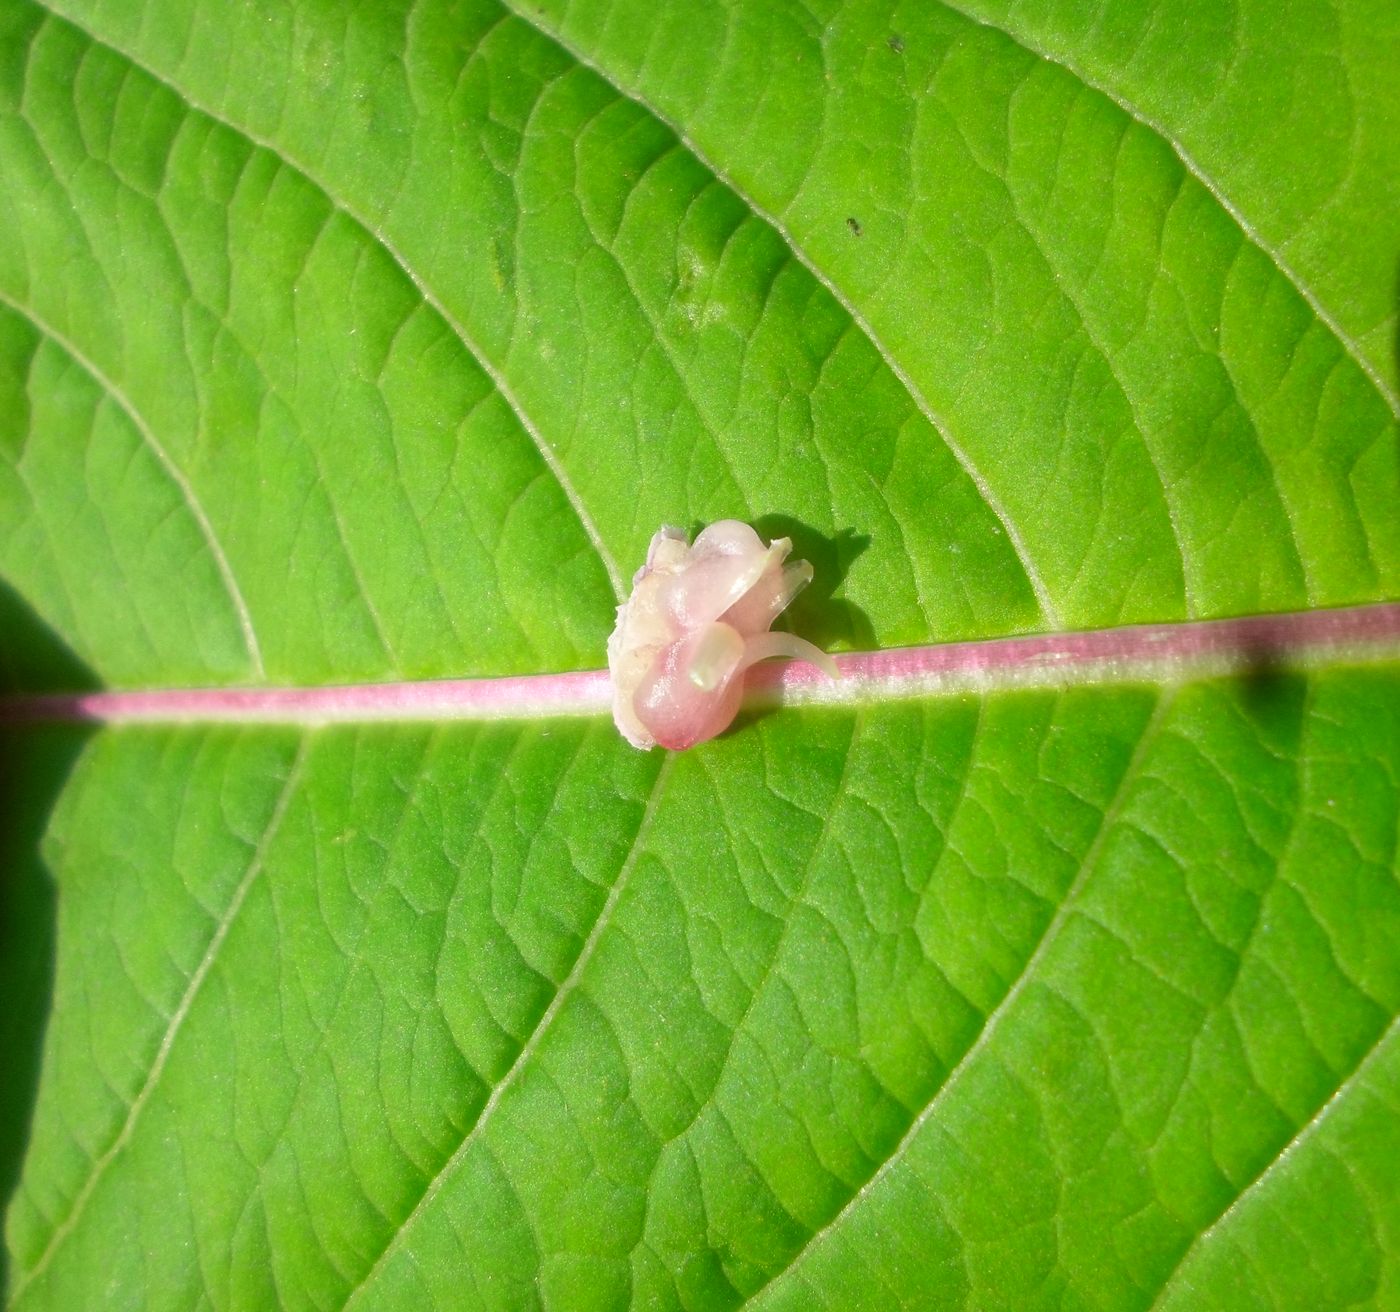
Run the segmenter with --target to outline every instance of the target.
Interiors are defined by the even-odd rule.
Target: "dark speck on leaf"
[[[902,54],[905,48],[902,38],[897,34],[891,34],[888,39],[887,43],[891,51],[897,54]]]
[[[854,236],[860,237],[863,231],[862,226],[856,218],[852,217],[848,217],[845,222]]]

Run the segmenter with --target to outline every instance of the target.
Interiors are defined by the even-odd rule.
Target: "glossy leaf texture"
[[[322,683],[600,667],[618,598],[658,525],[748,519],[817,565],[792,627],[838,649],[1292,610],[1399,599],[1400,12],[1386,3],[1216,3],[720,3],[254,0],[9,0],[0,10],[0,663],[6,689]],[[1400,664],[1381,661],[1221,681],[1065,688],[747,715],[727,736],[677,756],[632,751],[605,720],[319,728],[204,726],[7,732],[0,747],[3,1020],[7,1289],[15,1308],[1390,1308],[1400,1303]]]

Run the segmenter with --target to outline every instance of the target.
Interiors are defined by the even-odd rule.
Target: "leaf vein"
[[[1195,1253],[1211,1240],[1247,1202],[1266,1186],[1269,1181],[1312,1137],[1338,1104],[1346,1098],[1366,1072],[1381,1060],[1390,1044],[1400,1033],[1400,1014],[1393,1018],[1332,1094],[1243,1188],[1217,1218],[1189,1243],[1172,1269],[1165,1277],[1149,1312],[1161,1307]]]
[[[687,152],[750,209],[753,215],[779,235],[800,264],[828,292],[866,338],[886,367],[890,370],[964,472],[1004,530],[1046,622],[1052,627],[1058,626],[1059,616],[1049,591],[1015,523],[980,468],[953,437],[946,421],[937,411],[852,300],[810,256],[780,217],[766,208],[702,150],[678,123],[634,89],[628,89],[578,48],[516,6],[514,0],[498,0],[522,21],[612,88],[618,95],[637,104],[671,131]]]
[[[20,1276],[12,1291],[12,1304],[18,1305],[25,1290],[47,1270],[61,1246],[76,1227],[99,1182],[133,1136],[138,1119],[155,1091],[173,1048],[199,992],[212,969],[252,887],[265,866],[268,851],[281,826],[301,777],[307,755],[306,739],[301,738],[268,820],[246,867],[169,1021],[146,1077],[113,1141],[92,1165],[66,1217],[55,1228],[48,1243],[35,1264]]]
[[[202,537],[232,606],[252,668],[259,679],[266,676],[260,648],[249,609],[218,536],[191,482],[157,437],[149,424],[117,384],[65,334],[31,308],[0,289],[0,302],[25,319],[73,360],[114,401],[181,496]]]
[[[1089,75],[1065,58],[1033,43],[1028,37],[963,9],[950,0],[939,0],[945,9],[980,27],[997,32],[1037,59],[1061,69],[1079,83],[1107,99],[1132,120],[1154,134],[1171,149],[1185,169],[1235,223],[1248,242],[1260,252],[1300,296],[1374,388],[1383,403],[1400,421],[1400,393],[1390,386],[1354,340],[1285,259],[1278,245],[1270,243],[1226,194],[1223,187],[1189,154],[1183,143],[1162,124],[1119,93]]]
[[[824,1226],[813,1232],[785,1263],[751,1293],[743,1306],[754,1306],[778,1280],[791,1277],[802,1261],[843,1224],[852,1212],[893,1169],[976,1058],[986,1048],[1025,989],[1071,915],[1077,897],[1096,865],[1107,837],[1112,830],[1174,701],[1174,690],[1164,690],[1141,733],[1133,755],[1125,767],[1115,793],[1104,810],[1101,821],[1075,875],[1030,956],[1004,996],[988,1014],[973,1041],[944,1078],[889,1155]]]
[[[221,124],[257,148],[267,152],[325,197],[334,210],[351,222],[390,258],[427,306],[443,320],[510,409],[569,504],[602,565],[617,599],[623,600],[626,594],[619,568],[557,454],[507,381],[503,371],[488,355],[387,235],[319,180],[312,170],[275,143],[203,104],[131,52],[103,38],[66,13],[46,6],[46,12],[68,24],[94,44],[110,50],[165,88],[196,113]]]
[[[615,912],[656,815],[675,757],[669,753],[655,776],[632,843],[574,963],[517,1054],[510,1068],[491,1090],[475,1120],[462,1137],[456,1149],[421,1193],[417,1203],[392,1233],[369,1268],[341,1305],[341,1312],[345,1312],[366,1292],[401,1246],[405,1235],[441,1192],[450,1174],[458,1167],[477,1140],[503,1098],[535,1054],[569,996],[574,992]]]

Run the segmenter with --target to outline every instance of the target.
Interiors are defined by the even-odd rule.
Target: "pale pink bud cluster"
[[[691,545],[683,531],[663,526],[652,540],[645,565],[635,575],[631,597],[618,610],[617,624],[608,644],[615,724],[630,743],[640,748],[684,749],[718,735],[733,721],[741,703],[744,670],[756,662],[776,655],[807,660],[837,678],[835,663],[815,646],[790,634],[770,631],[771,624],[812,577],[812,567],[805,560],[783,565],[792,545],[786,537],[766,546],[748,524],[728,519],[706,527]]]

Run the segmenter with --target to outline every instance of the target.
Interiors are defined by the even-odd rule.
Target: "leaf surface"
[[[601,665],[615,605],[657,525],[740,517],[794,537],[819,571],[792,624],[838,649],[1359,604],[1400,598],[1396,303],[1400,18],[1385,4],[1302,7],[1288,24],[1253,0],[1176,16],[1151,5],[656,5],[614,0],[337,5],[13,0],[0,13],[0,549],[8,688],[283,685],[563,670]],[[1288,666],[1239,680],[1042,689],[746,716],[730,735],[677,757],[632,752],[605,722],[239,728],[217,724],[6,735],[3,937],[16,1064],[2,1092],[29,1131],[5,1223],[14,1307],[1379,1308],[1400,1303],[1400,665]]]

